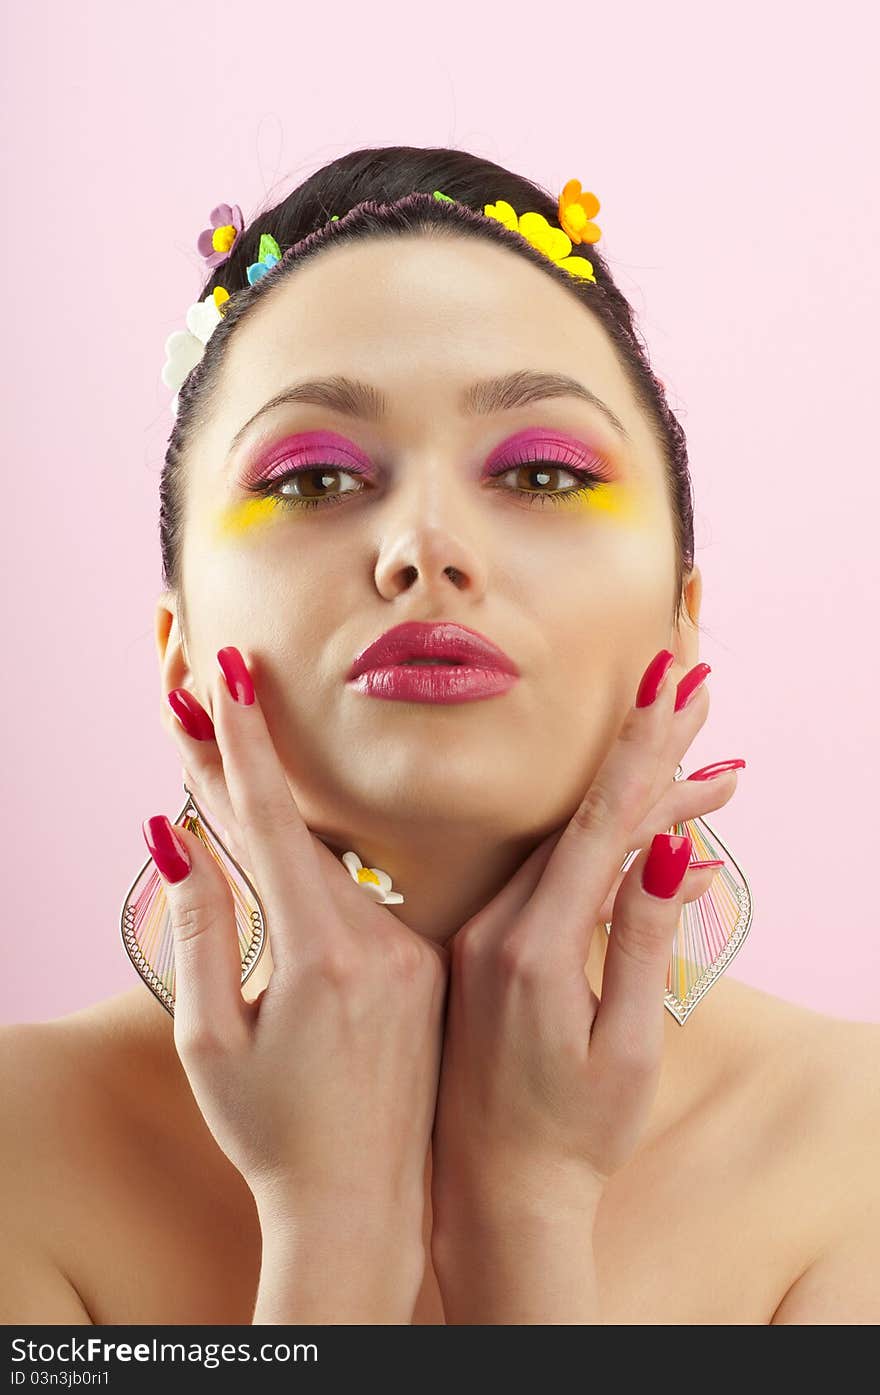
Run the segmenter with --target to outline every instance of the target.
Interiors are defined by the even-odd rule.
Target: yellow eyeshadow
[[[217,517],[215,534],[218,541],[249,535],[265,525],[290,516],[295,510],[283,505],[270,494],[238,501],[221,510]],[[622,482],[598,484],[584,493],[567,497],[568,491],[561,491],[554,502],[556,506],[587,514],[594,515],[598,512],[623,521],[632,521],[637,515],[635,491]],[[542,504],[535,506],[537,512],[542,511]]]
[[[249,533],[270,522],[274,522],[281,512],[288,512],[271,496],[263,496],[239,501],[220,511],[216,524],[216,535],[218,539],[236,538]]]
[[[558,504],[579,512],[593,514],[599,512],[623,521],[633,521],[637,516],[637,504],[635,492],[632,488],[622,482],[601,483],[581,494],[568,498],[563,493],[557,500]]]

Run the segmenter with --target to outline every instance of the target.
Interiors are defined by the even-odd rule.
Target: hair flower
[[[281,250],[279,244],[272,235],[264,233],[260,236],[259,251],[259,260],[247,267],[247,276],[249,283],[253,284],[269,272],[281,259]]]
[[[186,314],[186,330],[173,331],[165,341],[165,362],[161,371],[161,379],[166,386],[176,389],[171,405],[172,412],[176,417],[179,391],[188,375],[203,357],[208,340],[222,317],[221,306],[231,297],[223,287],[217,287],[202,301],[198,301],[191,305]]]
[[[210,217],[211,226],[201,232],[197,241],[198,250],[205,260],[208,267],[215,268],[227,260],[238,237],[245,225],[240,207],[236,205],[221,204],[212,210]]]
[[[581,182],[573,178],[565,184],[559,198],[559,223],[574,243],[586,242],[591,244],[597,242],[601,235],[601,229],[591,220],[600,209],[600,203],[592,192],[582,192]]]
[[[392,890],[392,879],[388,874],[377,868],[366,868],[356,853],[348,850],[341,859],[354,881],[363,887],[378,902],[384,904],[396,904],[403,903],[404,899],[401,894]]]
[[[484,215],[498,219],[506,227],[521,234],[537,250],[571,274],[595,282],[592,264],[585,258],[570,255],[572,246],[570,239],[562,229],[552,227],[544,216],[536,212],[526,212],[518,217],[511,205],[502,199],[493,204],[484,205]]]

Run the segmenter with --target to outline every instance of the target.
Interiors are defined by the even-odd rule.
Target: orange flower
[[[600,209],[600,203],[592,192],[582,192],[581,182],[572,178],[565,185],[559,198],[558,209],[559,223],[573,243],[587,242],[591,244],[597,242],[601,235],[601,229],[591,220]]]

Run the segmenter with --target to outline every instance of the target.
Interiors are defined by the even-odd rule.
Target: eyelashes
[[[484,478],[494,480],[521,472],[529,482],[519,487],[492,484],[492,488],[519,497],[529,507],[551,504],[559,505],[584,497],[609,482],[607,467],[599,457],[590,457],[586,466],[571,459],[570,454],[549,440],[514,459],[503,462]],[[281,508],[312,509],[343,503],[346,495],[365,493],[367,487],[363,484],[367,472],[321,460],[312,463],[304,463],[266,479],[245,485],[247,492],[274,500]],[[317,489],[326,488],[333,476],[345,476],[360,483],[322,494],[310,496],[295,492],[314,476]],[[579,482],[576,486],[564,488],[547,488],[548,483],[560,474],[569,475]]]

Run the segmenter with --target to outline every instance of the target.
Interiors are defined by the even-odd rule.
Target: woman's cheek
[[[233,502],[222,507],[215,516],[213,522],[213,535],[216,542],[236,541],[242,538],[261,533],[277,524],[282,517],[289,516],[290,511],[270,496],[262,496]]]
[[[626,524],[632,524],[640,521],[641,513],[637,491],[629,484],[621,482],[600,483],[587,492],[568,499],[561,497],[558,507],[586,517],[594,517],[598,514]]]

